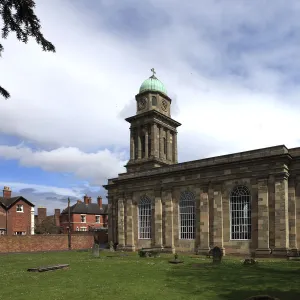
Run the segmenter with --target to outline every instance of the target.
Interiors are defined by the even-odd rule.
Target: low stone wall
[[[59,251],[68,250],[68,234],[52,234],[50,235],[44,235],[10,236],[0,236],[0,253],[33,252],[46,251]],[[92,247],[94,242],[94,238],[93,233],[87,233],[83,234],[76,234],[72,235],[71,240],[72,249],[88,249]]]

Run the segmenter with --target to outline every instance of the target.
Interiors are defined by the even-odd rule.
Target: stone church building
[[[172,100],[168,96],[165,86],[156,77],[153,69],[153,75],[143,82],[136,97],[136,115],[125,119],[130,125],[130,159],[126,166],[127,172],[119,174],[117,178],[109,179],[108,184],[104,186],[108,192],[108,211],[109,241],[118,242],[121,249],[135,251],[143,247],[157,248],[172,252],[183,251],[205,254],[214,246],[222,247],[225,254],[246,254],[254,251],[257,255],[286,255],[288,251],[297,251],[300,240],[300,148],[288,149],[283,145],[181,163],[177,162],[177,129],[181,124],[170,117]]]

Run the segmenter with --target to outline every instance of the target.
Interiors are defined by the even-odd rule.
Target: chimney
[[[89,198],[86,194],[84,197],[84,202],[85,204],[89,204]]]
[[[100,196],[97,197],[97,202],[99,207],[102,208],[102,197]]]
[[[89,204],[92,203],[92,199],[93,198],[89,197]]]
[[[58,228],[60,225],[60,209],[55,209],[54,212],[55,222],[55,224]]]
[[[6,186],[4,186],[3,193],[3,198],[7,198],[5,199],[10,198],[11,198],[11,191],[10,187]]]
[[[38,223],[40,224],[46,219],[47,213],[47,209],[44,207],[40,207],[42,206],[38,207]]]

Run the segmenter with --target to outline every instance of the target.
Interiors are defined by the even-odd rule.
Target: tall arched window
[[[238,186],[231,192],[230,199],[231,226],[231,240],[247,240],[251,239],[251,195],[247,187],[243,186]]]
[[[180,239],[195,239],[195,197],[193,193],[188,191],[182,193],[180,198],[179,205],[180,228]]]
[[[138,222],[139,235],[139,239],[151,239],[151,212],[152,214],[151,200],[146,196],[145,196],[141,198],[141,199],[138,206],[138,216],[139,224]]]

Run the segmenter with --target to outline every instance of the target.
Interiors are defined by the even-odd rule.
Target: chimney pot
[[[5,199],[10,198],[11,198],[11,191],[10,187],[6,186],[4,186],[3,191],[3,198],[7,198]]]

